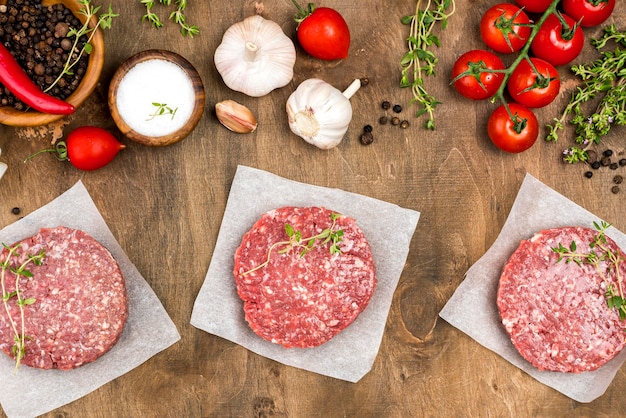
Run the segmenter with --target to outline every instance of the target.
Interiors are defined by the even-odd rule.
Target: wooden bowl
[[[205,93],[203,84],[199,74],[190,62],[178,54],[166,50],[154,49],[140,52],[132,56],[122,63],[114,74],[109,87],[108,102],[112,117],[121,132],[130,139],[139,143],[150,146],[166,146],[182,140],[191,133],[202,117],[205,105]],[[178,123],[185,123],[178,129],[160,136],[137,132],[141,129],[133,129],[130,122],[124,119],[120,111],[121,105],[118,100],[120,83],[129,72],[139,64],[145,63],[152,60],[162,60],[178,66],[188,78],[191,84],[192,93],[188,105],[190,112],[188,117]],[[143,104],[154,104],[159,91],[159,86],[165,89],[166,85],[156,83],[147,89],[145,99],[142,95],[140,99]],[[157,83],[167,83],[172,79],[160,76]],[[166,87],[170,89],[174,86],[170,84]]]
[[[87,69],[77,89],[68,97],[66,101],[72,104],[77,109],[88,97],[93,92],[96,87],[100,77],[104,63],[105,50],[102,30],[98,28],[90,42],[93,48],[89,57]],[[17,110],[10,106],[0,106],[0,123],[6,125],[21,127],[28,127],[45,125],[63,118],[66,115],[56,115],[44,113],[33,110],[23,111]],[[45,6],[61,3],[65,5],[81,22],[85,23],[87,17],[80,13],[82,6],[78,0],[45,0],[41,2]],[[92,18],[88,25],[93,28],[97,24],[96,19]],[[6,0],[0,0],[0,4],[6,4]]]

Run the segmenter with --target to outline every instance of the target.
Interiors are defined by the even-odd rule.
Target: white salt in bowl
[[[177,53],[164,50],[148,50],[136,54],[124,61],[114,74],[109,87],[108,100],[112,117],[120,131],[131,140],[150,146],[166,146],[182,140],[192,132],[203,115],[205,103],[205,94],[201,77],[191,63]]]

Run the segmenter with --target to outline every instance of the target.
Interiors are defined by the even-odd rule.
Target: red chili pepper
[[[16,97],[27,105],[43,113],[68,115],[75,111],[74,106],[67,102],[44,93],[29,77],[19,64],[4,45],[0,42],[0,82],[13,93]]]

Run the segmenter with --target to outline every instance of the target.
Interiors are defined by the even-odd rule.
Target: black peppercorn
[[[609,157],[605,156],[600,161],[601,165],[607,167],[605,166],[609,166],[611,163],[611,161]]]
[[[622,158],[624,159],[620,159],[619,161],[619,165],[621,166],[625,166],[626,164],[626,159]]]
[[[365,77],[364,78],[360,78],[361,87],[362,86],[367,86],[369,83],[369,79]]]
[[[364,145],[370,145],[374,140],[373,136],[371,132],[364,132],[360,137],[360,142]]]
[[[619,193],[620,189],[619,186],[616,185],[612,187],[611,190],[612,193],[615,194]]]
[[[591,165],[592,168],[595,169],[599,169],[601,167],[601,163],[598,161],[594,161]]]
[[[397,104],[393,106],[393,111],[396,113],[401,113],[402,111],[402,106]]]
[[[19,207],[14,207],[12,210],[12,214],[17,215],[19,215],[21,211]]]
[[[608,149],[604,151],[603,154],[605,157],[609,157],[613,155],[613,151],[609,149]]]
[[[410,125],[408,120],[402,120],[400,123],[400,127],[403,129],[405,129],[409,127],[409,125]]]
[[[391,106],[390,102],[388,101],[383,101],[381,105],[384,110],[388,110]]]
[[[592,178],[593,174],[591,171],[586,171],[588,172],[584,172],[586,173],[584,174],[586,178]]]
[[[382,125],[384,125],[388,123],[388,117],[386,116],[381,116],[379,119],[379,123]]]
[[[391,124],[395,126],[399,125],[400,123],[400,119],[397,117],[393,117],[391,120]]]
[[[364,132],[372,132],[373,129],[371,125],[370,126],[369,124],[364,126]]]
[[[616,175],[615,177],[614,175],[613,182],[616,184],[621,184],[623,181],[623,177],[620,175]]]
[[[618,163],[611,163],[609,166],[610,169],[612,170],[616,170],[618,167]]]

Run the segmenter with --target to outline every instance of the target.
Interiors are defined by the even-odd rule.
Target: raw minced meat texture
[[[43,250],[45,254],[41,266],[30,263],[26,266],[32,277],[20,276],[19,287],[23,299],[33,298],[35,302],[24,307],[25,345],[25,355],[21,360],[21,364],[44,369],[72,369],[93,361],[108,351],[119,340],[128,316],[126,285],[119,265],[107,249],[84,231],[62,227],[41,229],[37,234],[19,242],[18,255],[9,260],[13,267],[24,263],[30,255],[38,254]],[[0,349],[11,356],[15,333],[10,324],[4,305],[0,310]],[[21,335],[20,312],[15,297],[8,300],[8,307]],[[15,291],[15,276],[9,272],[5,278],[5,294]],[[0,260],[6,260],[8,252],[6,248],[0,256]]]
[[[563,260],[559,261],[559,254],[552,250],[560,245],[569,248],[572,242],[576,242],[576,253],[587,254],[592,251],[589,245],[599,232],[593,229],[578,227],[564,227],[541,231],[530,239],[522,241],[518,248],[511,256],[503,269],[498,288],[497,303],[503,324],[513,344],[522,356],[540,370],[575,373],[594,370],[605,364],[621,351],[625,343],[625,322],[621,321],[618,311],[614,308],[609,308],[606,297],[607,281],[617,289],[618,280],[607,262],[601,261],[600,266],[606,279],[596,269],[594,265]],[[625,257],[615,242],[608,237],[606,247],[616,254]],[[626,267],[622,261],[619,268],[621,277],[626,279]]]
[[[369,243],[354,219],[342,215],[337,218],[333,231],[343,230],[343,237],[339,244],[340,253],[331,254],[330,243],[323,244],[320,240],[302,256],[300,248],[274,244],[290,240],[285,229],[287,224],[300,233],[303,242],[331,227],[333,211],[319,207],[284,207],[265,213],[245,235],[235,255],[234,272],[238,295],[243,300],[245,318],[254,332],[264,339],[283,346],[304,348],[318,346],[326,342],[352,323],[369,303],[377,283],[376,272]],[[268,260],[267,266],[251,271]]]

